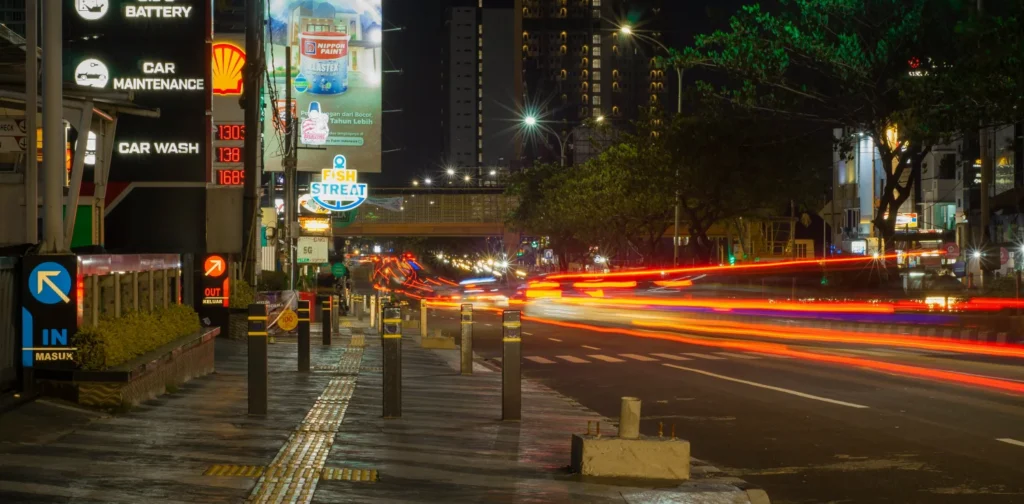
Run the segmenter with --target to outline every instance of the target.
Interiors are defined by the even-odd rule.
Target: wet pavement
[[[365,323],[345,320],[333,347],[321,346],[318,333],[312,336],[312,374],[297,374],[295,339],[281,338],[270,348],[270,392],[268,417],[251,417],[246,414],[246,355],[244,342],[217,340],[217,373],[191,381],[179,389],[121,415],[98,414],[72,405],[39,403],[29,406],[50,408],[43,412],[22,408],[0,418],[0,425],[15,429],[0,442],[0,503],[276,502],[544,502],[597,503],[698,502],[747,503],[746,494],[730,485],[742,482],[722,477],[717,470],[694,460],[694,481],[680,488],[669,482],[653,489],[649,483],[582,478],[568,472],[570,433],[586,431],[587,421],[601,421],[607,434],[615,432],[611,422],[535,381],[523,381],[523,421],[501,422],[501,371],[478,363],[473,377],[458,374],[458,352],[422,350],[414,338],[403,338],[403,417],[383,420],[380,338],[368,334],[365,348],[352,345],[351,332],[361,333]],[[49,410],[66,410],[71,421],[31,429],[23,422],[62,416]]]

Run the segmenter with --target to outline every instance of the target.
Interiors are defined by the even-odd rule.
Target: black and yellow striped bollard
[[[297,309],[298,319],[298,372],[307,374],[310,370],[310,306],[311,302],[307,300],[299,300]]]
[[[268,324],[267,305],[261,304],[250,304],[248,312],[248,414],[253,415],[266,415],[268,406],[268,353],[267,332]]]
[[[401,355],[402,331],[401,310],[399,306],[388,305],[383,311],[383,330],[382,339],[383,361],[383,418],[401,418],[402,360]]]
[[[509,421],[521,421],[521,312],[516,310],[504,310],[502,316],[503,340],[502,383],[502,420]]]
[[[322,344],[328,346],[332,344],[332,321],[331,296],[320,296],[322,320]]]

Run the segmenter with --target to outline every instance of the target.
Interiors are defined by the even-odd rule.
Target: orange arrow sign
[[[207,258],[204,264],[205,276],[219,277],[223,275],[226,269],[226,262],[222,257],[214,255]]]

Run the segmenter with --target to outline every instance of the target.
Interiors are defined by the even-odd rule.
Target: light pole
[[[675,192],[674,219],[673,252],[673,267],[678,265],[680,239],[680,228],[681,196],[678,188]],[[657,39],[640,34],[627,25],[623,25],[619,31],[624,35],[628,37],[634,37],[654,44],[664,50],[667,55],[671,55],[670,49]],[[677,115],[682,115],[682,109],[683,85],[682,79],[683,75],[683,68],[677,64],[673,64],[677,74]],[[678,180],[679,173],[677,169],[675,175]]]
[[[540,122],[536,117],[531,115],[524,117],[523,122],[527,128],[533,128],[538,127],[554,135],[559,142],[561,166],[565,168],[566,162],[565,147],[566,143],[565,143],[575,130],[569,132],[564,140],[561,135],[550,127]]]

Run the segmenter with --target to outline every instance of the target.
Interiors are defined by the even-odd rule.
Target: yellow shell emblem
[[[239,47],[230,43],[221,42],[213,44],[212,65],[212,92],[216,95],[238,95],[242,93],[243,79],[243,71],[246,60],[245,52]]]

